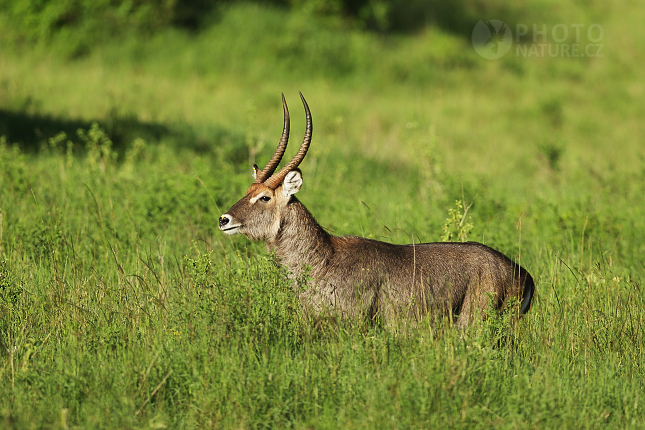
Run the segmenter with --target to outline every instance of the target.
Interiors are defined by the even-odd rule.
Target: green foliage
[[[31,41],[46,41],[55,36],[75,31],[80,32],[83,36],[91,38],[90,42],[94,42],[95,38],[109,36],[132,28],[142,31],[152,31],[171,24],[179,2],[175,0],[121,1],[101,0],[97,1],[79,0],[1,0],[0,5],[0,10],[12,24],[12,28],[17,32],[18,37]],[[80,49],[83,45],[78,45],[76,49]]]
[[[446,242],[456,239],[462,242],[466,242],[469,234],[473,227],[473,223],[467,222],[467,214],[470,206],[464,208],[461,200],[456,200],[455,207],[448,210],[448,217],[442,229],[441,241]]]
[[[0,296],[3,301],[9,304],[15,304],[22,293],[22,289],[19,283],[11,273],[7,267],[6,261],[0,261]]]
[[[224,8],[241,3],[230,0],[157,0],[119,1],[61,0],[1,0],[0,5],[0,14],[4,15],[5,24],[15,40],[50,41],[54,38],[60,38],[68,44],[67,53],[73,56],[84,55],[95,44],[106,38],[115,37],[128,33],[150,34],[173,27],[197,30],[209,24],[218,17]],[[407,32],[416,31],[428,25],[434,25],[467,37],[476,22],[482,19],[481,15],[494,16],[512,24],[538,19],[551,22],[553,18],[548,12],[548,3],[537,7],[533,3],[512,5],[500,1],[462,0],[448,3],[439,1],[361,0],[254,0],[254,4],[285,7],[304,17],[324,19],[328,24],[364,28],[386,32]]]
[[[87,132],[82,129],[77,130],[77,135],[86,148],[87,158],[90,169],[94,169],[99,168],[103,172],[109,169],[115,162],[118,154],[112,151],[112,142],[105,132],[101,129],[97,123],[93,123]],[[134,146],[130,151],[138,151],[141,144]]]

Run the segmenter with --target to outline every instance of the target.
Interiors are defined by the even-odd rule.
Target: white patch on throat
[[[270,233],[269,238],[270,236],[270,240],[274,240],[278,234],[280,226],[280,215],[278,212],[275,217],[271,226]]]

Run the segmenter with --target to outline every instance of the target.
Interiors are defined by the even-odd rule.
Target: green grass
[[[225,12],[217,25],[192,35],[170,30],[145,38],[129,38],[93,47],[85,57],[61,60],[57,46],[0,47],[0,146],[0,424],[8,428],[609,428],[643,427],[645,231],[645,166],[643,112],[641,5],[626,15],[615,1],[605,9],[563,7],[559,20],[602,24],[605,31],[605,58],[506,58],[496,61],[481,60],[464,38],[432,28],[411,36],[382,36],[314,21],[306,24],[297,13],[242,5]],[[251,181],[250,165],[268,160],[282,127],[280,92],[284,91],[292,113],[292,142],[298,142],[305,128],[297,90],[306,95],[314,117],[314,141],[302,168],[305,182],[298,197],[333,234],[357,234],[398,243],[438,240],[456,199],[471,203],[469,239],[484,242],[521,261],[538,283],[531,313],[515,323],[505,314],[463,332],[440,325],[399,333],[349,320],[338,324],[304,317],[284,273],[260,244],[238,237],[225,237],[217,230],[217,218],[242,196]]]

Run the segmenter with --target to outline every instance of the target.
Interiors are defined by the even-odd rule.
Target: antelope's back
[[[342,279],[335,279],[340,284],[347,282],[352,283],[381,284],[388,285],[392,293],[399,296],[399,301],[405,303],[407,297],[422,295],[430,300],[437,306],[449,306],[457,310],[469,291],[485,294],[491,293],[496,299],[495,307],[500,308],[511,297],[515,297],[522,301],[521,310],[525,314],[530,306],[534,288],[533,281],[529,273],[502,253],[485,245],[475,242],[458,243],[450,242],[427,243],[410,245],[396,245],[369,239],[352,236],[346,236],[332,239],[335,250],[331,272],[337,271],[343,275]]]
[[[420,275],[427,280],[432,291],[439,293],[449,287],[453,298],[463,298],[469,288],[478,287],[481,293],[493,293],[497,300],[496,307],[501,307],[509,298],[514,297],[521,301],[521,312],[525,313],[529,310],[534,290],[534,285],[532,277],[526,270],[499,251],[477,242],[456,243],[450,242],[440,242],[404,246],[407,260],[414,259],[414,265],[421,271]]]

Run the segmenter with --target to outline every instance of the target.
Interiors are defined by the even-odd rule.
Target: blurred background
[[[645,33],[641,24],[645,14],[645,6],[627,1],[591,2],[545,0],[516,2],[469,0],[451,1],[349,0],[199,1],[177,0],[0,0],[0,132],[13,142],[37,146],[36,128],[42,136],[89,121],[100,121],[119,143],[136,125],[158,138],[187,133],[195,146],[211,146],[218,141],[217,133],[247,136],[250,129],[274,141],[280,130],[280,92],[284,92],[296,110],[298,89],[310,100],[319,136],[332,140],[330,148],[341,142],[379,158],[417,161],[417,151],[434,144],[450,169],[481,169],[491,172],[518,163],[526,171],[557,169],[569,164],[614,164],[628,170],[641,154]],[[496,60],[485,59],[472,48],[471,35],[477,22],[494,19],[504,22],[511,31],[512,45],[508,53]],[[578,43],[581,55],[568,56]],[[621,150],[597,151],[610,146]]]
[[[528,195],[548,199],[593,194],[619,177],[630,183],[644,174],[643,136],[645,43],[645,5],[627,1],[588,2],[544,0],[519,2],[468,0],[451,1],[351,0],[197,1],[179,0],[0,0],[0,134],[27,153],[38,153],[45,140],[64,130],[68,137],[95,121],[110,137],[121,156],[136,138],[182,151],[214,155],[245,175],[253,162],[263,163],[271,154],[283,127],[279,93],[284,92],[291,108],[293,141],[298,140],[305,126],[297,91],[302,91],[311,106],[315,127],[313,146],[303,168],[319,186],[317,175],[361,178],[361,185],[382,180],[376,173],[391,168],[389,179],[399,178],[408,185],[410,198],[445,202],[442,212],[466,189],[466,201],[487,186],[507,196],[519,215]],[[484,40],[473,46],[473,29],[483,21]],[[355,169],[348,160],[357,155],[372,164]],[[326,192],[313,186],[316,195],[324,202]],[[74,150],[83,151],[82,145],[74,140]]]

